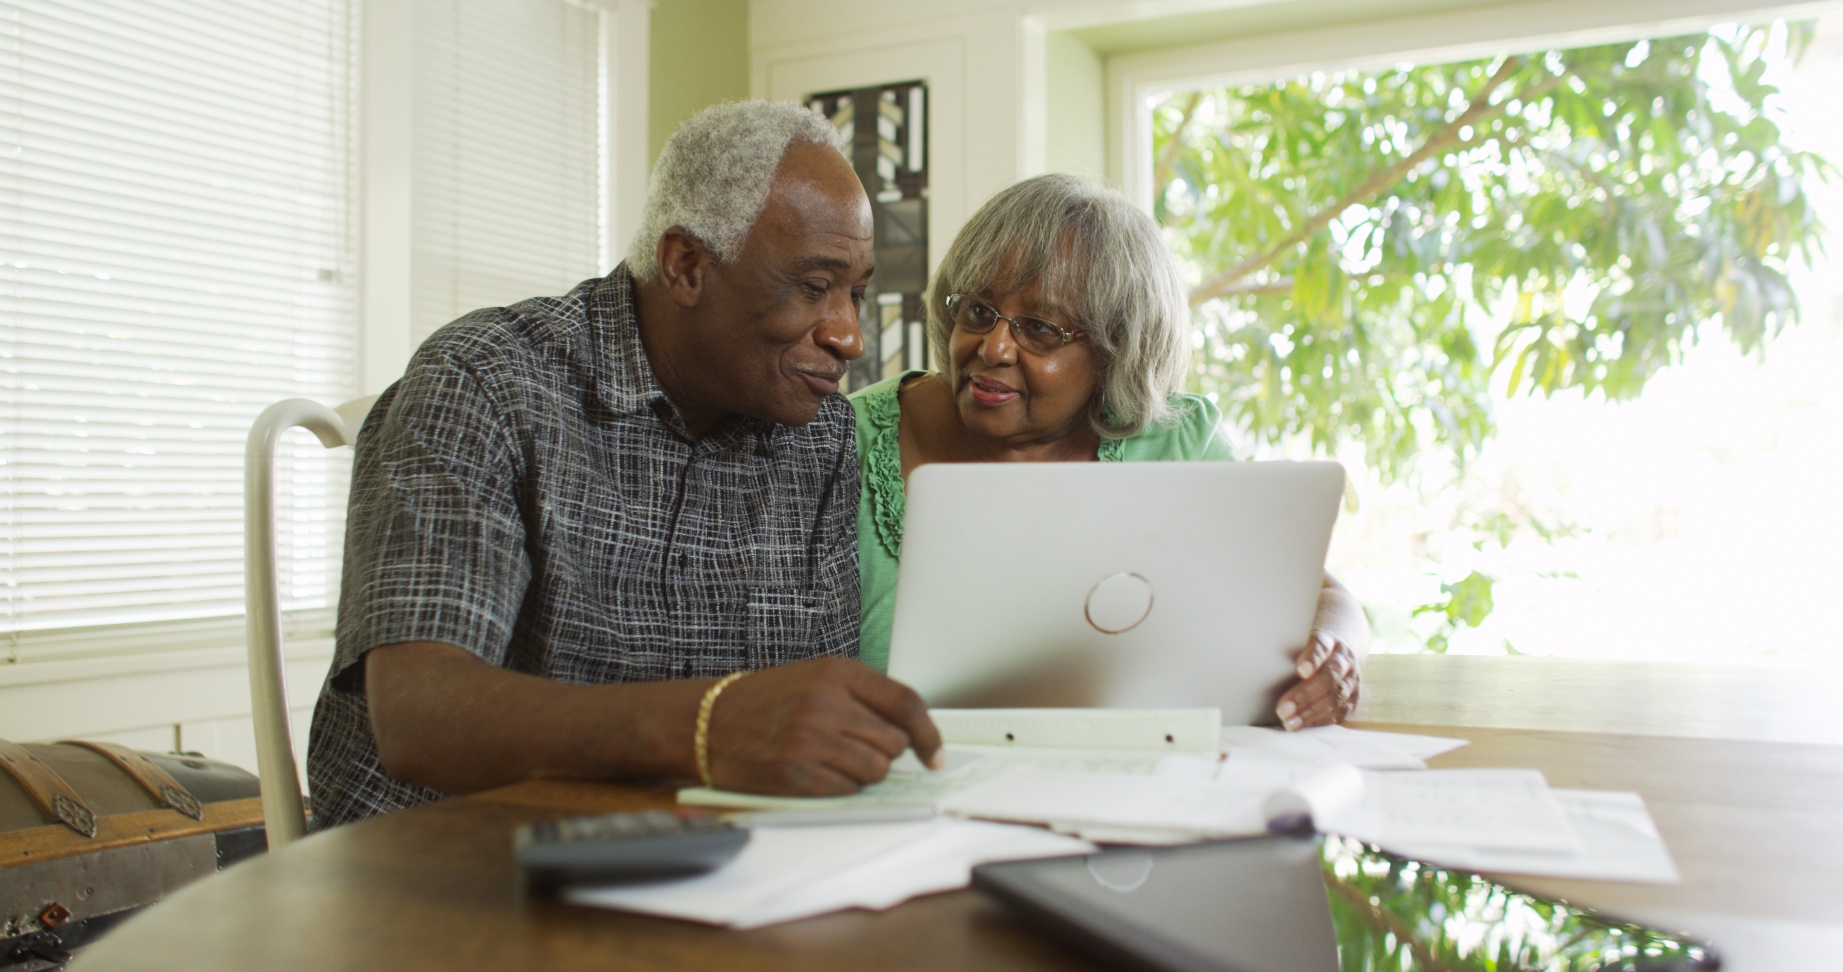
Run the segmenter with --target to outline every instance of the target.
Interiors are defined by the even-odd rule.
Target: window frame
[[[1321,70],[1383,70],[1405,62],[1431,64],[1558,48],[1571,48],[1700,31],[1724,22],[1813,14],[1815,7],[1762,0],[1631,0],[1617,5],[1590,0],[1549,0],[1326,26],[1107,57],[1105,64],[1108,177],[1129,199],[1151,212],[1153,171],[1151,103],[1157,97],[1176,90],[1268,83]]]

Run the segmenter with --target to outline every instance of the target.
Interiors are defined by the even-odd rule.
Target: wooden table
[[[542,968],[547,969],[979,969],[1059,970],[1092,968],[1083,957],[1021,924],[973,891],[921,898],[881,914],[849,912],[748,932],[732,932],[656,918],[571,907],[524,897],[516,880],[508,835],[518,823],[544,816],[660,805],[670,798],[667,790],[556,782],[527,784],[435,804],[323,833],[190,886],[130,921],[79,956],[75,972],[149,970]],[[1434,761],[1435,767],[1514,766],[1539,768],[1556,787],[1636,790],[1644,796],[1683,874],[1680,885],[1660,887],[1604,882],[1516,879],[1523,887],[1620,912],[1645,915],[1717,915],[1830,925],[1843,912],[1843,747],[1827,744],[1575,731],[1373,724],[1373,728],[1465,736],[1473,743]],[[1387,678],[1375,678],[1366,693],[1388,696]]]

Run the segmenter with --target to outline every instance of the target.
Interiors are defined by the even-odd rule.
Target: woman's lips
[[[997,407],[1018,398],[1019,394],[1016,390],[1001,382],[983,377],[975,376],[969,380],[969,389],[976,404],[985,407]]]

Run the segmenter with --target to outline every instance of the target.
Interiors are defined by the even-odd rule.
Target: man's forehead
[[[838,211],[841,216],[870,218],[869,200],[855,172],[839,152],[823,146],[798,143],[790,147],[771,185],[770,200],[779,197],[789,202]]]
[[[836,151],[820,146],[806,146],[816,153],[830,153],[835,164],[820,164],[810,157],[794,165],[782,164],[767,203],[750,235],[765,234],[764,243],[773,238],[798,251],[797,259],[804,268],[864,273],[873,259],[874,227],[870,205],[854,172]]]

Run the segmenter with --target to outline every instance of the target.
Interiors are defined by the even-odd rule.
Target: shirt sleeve
[[[1172,418],[1166,422],[1151,425],[1139,435],[1123,441],[1120,458],[1130,461],[1235,461],[1239,458],[1222,424],[1220,410],[1208,398],[1181,392],[1170,400]]]
[[[1236,461],[1240,458],[1230,441],[1221,421],[1220,412],[1214,404],[1205,399],[1198,398],[1201,406],[1194,414],[1192,420],[1197,426],[1194,437],[1197,443],[1188,450],[1193,459],[1204,461]]]
[[[492,398],[476,374],[458,363],[436,357],[418,362],[373,411],[356,444],[334,668],[341,674],[375,646],[412,641],[434,641],[456,645],[493,664],[502,664],[531,571],[518,502],[517,452]]]

